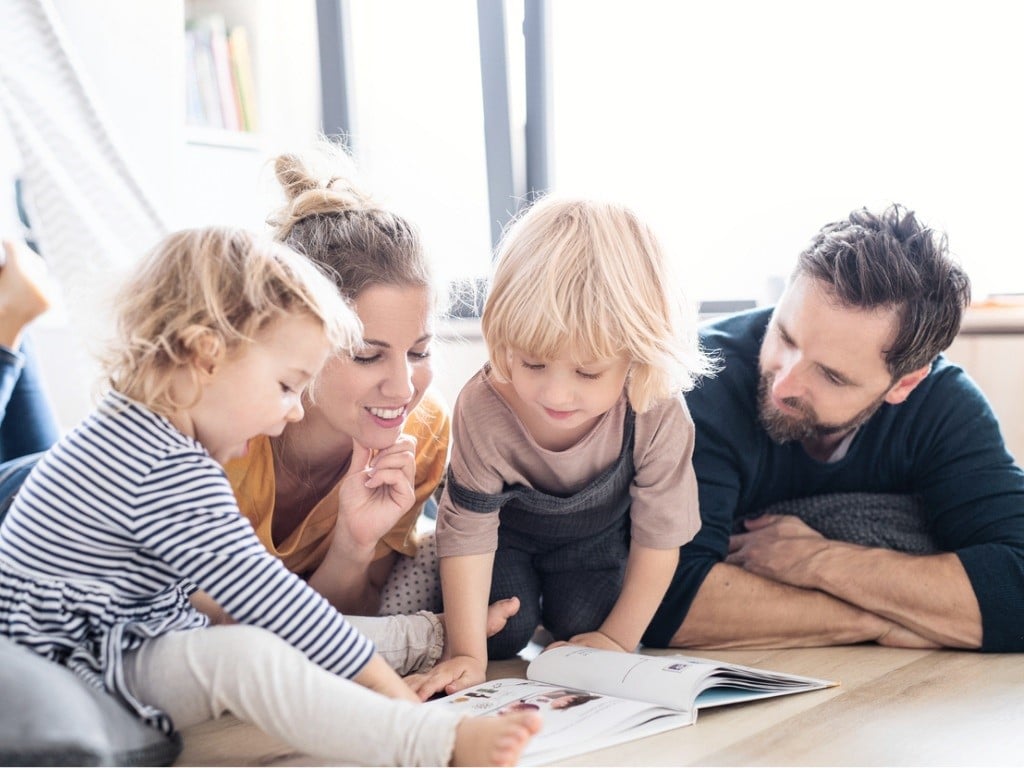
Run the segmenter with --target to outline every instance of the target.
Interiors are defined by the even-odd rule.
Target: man
[[[686,397],[697,428],[694,464],[700,487],[702,530],[683,548],[674,581],[643,641],[652,646],[782,647],[872,642],[900,647],[946,647],[1000,651],[1024,651],[1024,474],[1006,451],[995,416],[985,398],[963,371],[940,356],[956,336],[970,293],[968,277],[949,259],[945,238],[920,224],[908,210],[894,205],[878,215],[862,210],[822,229],[802,256],[775,310],[756,310],[717,321],[703,329],[704,347],[719,354],[723,370]]]

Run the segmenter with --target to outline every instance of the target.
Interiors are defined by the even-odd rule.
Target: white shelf
[[[263,139],[262,134],[187,125],[185,129],[185,141],[190,144],[237,150],[257,152],[263,150]]]

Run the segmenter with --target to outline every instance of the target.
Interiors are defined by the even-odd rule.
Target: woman
[[[411,575],[395,586],[393,597],[382,606],[382,590],[400,561],[407,569],[418,550],[415,522],[442,477],[447,457],[450,426],[447,408],[428,389],[432,380],[431,353],[436,295],[419,234],[405,219],[380,207],[352,183],[352,166],[345,153],[326,145],[306,157],[281,155],[274,165],[287,202],[270,219],[276,237],[332,273],[363,323],[364,347],[352,358],[334,358],[324,367],[306,404],[305,418],[289,426],[280,437],[252,440],[247,455],[226,468],[242,510],[265,545],[344,613],[368,615],[438,609],[436,566],[428,551],[422,576]],[[359,514],[371,498],[363,483],[366,471],[402,472],[415,489],[414,505],[398,518]]]

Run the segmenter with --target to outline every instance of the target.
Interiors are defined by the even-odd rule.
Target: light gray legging
[[[327,761],[373,765],[448,765],[451,759],[458,717],[442,709],[389,699],[319,667],[287,642],[263,629],[242,625],[229,625],[170,633],[146,642],[141,648],[125,655],[125,681],[138,699],[164,710],[179,729],[230,713],[304,752]],[[410,671],[431,666],[439,654],[439,626],[434,616],[423,615],[349,620],[389,655],[392,666]]]

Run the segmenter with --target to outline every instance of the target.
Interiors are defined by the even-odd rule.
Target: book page
[[[821,688],[831,685],[829,681],[779,673],[680,655],[654,656],[607,651],[577,646],[563,646],[540,653],[529,665],[527,675],[530,679],[551,684],[569,685],[599,693],[652,703],[692,714],[697,705],[709,706]],[[713,688],[713,694],[698,700],[701,692]],[[723,693],[718,688],[732,689]]]
[[[523,754],[521,765],[545,763],[667,730],[692,724],[693,720],[688,714],[642,702],[601,695],[582,690],[518,679],[499,679],[480,684],[443,698],[428,702],[428,706],[443,707],[455,712],[463,712],[474,715],[500,715],[515,711],[535,710],[543,719],[542,729],[532,740]]]

